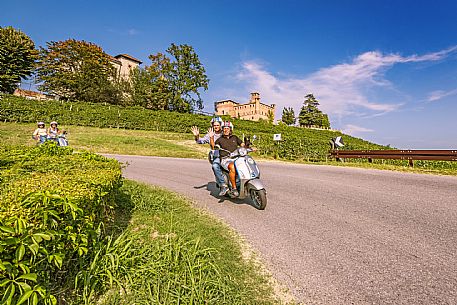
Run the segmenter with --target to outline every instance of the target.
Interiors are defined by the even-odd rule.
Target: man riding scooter
[[[211,121],[211,128],[209,128],[207,133],[204,137],[200,138],[199,135],[199,130],[197,126],[192,126],[191,130],[195,138],[196,144],[206,144],[206,143],[210,144],[211,136],[215,142],[222,134],[221,125],[223,120],[219,117],[214,117]],[[227,186],[225,189],[222,187],[225,183],[225,181],[222,172],[221,165],[221,161],[218,154],[217,155],[218,151],[214,151],[214,141],[211,147],[210,157],[209,159],[212,164],[212,168],[216,181],[217,185],[221,188],[219,195],[222,196],[226,194],[228,190]]]
[[[223,124],[222,136],[218,139],[214,141],[214,136],[210,142],[211,146],[219,145],[221,149],[220,151],[221,165],[224,169],[229,170],[230,183],[232,187],[230,193],[231,197],[238,197],[239,193],[236,186],[236,172],[234,164],[234,160],[229,157],[230,152],[235,151],[239,146],[243,147],[245,146],[242,140],[235,135],[233,135],[233,124],[226,120]],[[219,195],[222,196],[228,192],[228,188],[225,182],[222,186],[221,191]]]

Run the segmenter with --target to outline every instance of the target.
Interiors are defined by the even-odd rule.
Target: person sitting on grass
[[[45,127],[45,123],[43,122],[38,122],[37,125],[38,128],[33,132],[32,138],[41,144],[45,142],[47,139],[47,131]]]
[[[57,142],[58,138],[58,137],[61,133],[60,129],[56,126],[58,125],[56,121],[52,121],[50,124],[50,126],[47,131],[47,136],[49,140],[52,140]]]

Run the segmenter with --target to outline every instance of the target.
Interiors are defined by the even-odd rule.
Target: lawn
[[[105,278],[103,285],[93,291],[88,291],[86,302],[101,304],[263,304],[293,304],[293,298],[282,287],[282,293],[276,294],[274,280],[263,270],[254,253],[241,244],[239,236],[223,223],[201,210],[193,208],[191,202],[186,198],[157,187],[153,187],[126,180],[116,199],[118,206],[116,224],[119,229],[116,238],[105,246],[92,264],[91,274],[93,278]],[[90,290],[92,286],[89,279],[86,288]]]
[[[196,144],[190,131],[183,130],[183,133],[179,133],[159,131],[132,130],[113,128],[104,128],[73,126],[62,126],[68,133],[68,139],[71,146],[76,149],[84,149],[94,152],[101,153],[168,157],[205,159],[210,146]],[[260,152],[252,154],[258,160],[272,160],[299,163],[306,163],[367,168],[429,174],[448,175],[457,176],[457,162],[449,162],[439,161],[435,162],[421,161],[415,161],[415,167],[408,167],[408,161],[399,161],[392,165],[392,161],[374,160],[372,164],[365,160],[342,162],[331,161],[307,162],[303,159],[297,160],[275,158]],[[0,123],[0,138],[4,141],[14,144],[23,145],[35,145],[35,141],[30,138],[36,124],[24,123]]]
[[[71,147],[78,149],[83,149],[99,153],[127,154],[184,158],[205,158],[208,150],[208,145],[196,145],[190,133],[177,133],[139,130],[129,130],[113,128],[102,128],[75,126],[59,126],[68,132],[67,138]],[[35,141],[31,137],[36,125],[34,124],[0,123],[0,138],[7,143],[15,145],[35,145]]]

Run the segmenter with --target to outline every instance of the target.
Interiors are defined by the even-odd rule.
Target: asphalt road
[[[179,159],[133,156],[115,156],[118,160],[130,163],[123,171],[127,178],[162,186],[190,197],[200,205],[222,218],[243,236],[260,254],[269,269],[277,279],[288,287],[298,300],[304,304],[457,304],[457,178],[362,169],[325,166],[300,165],[266,162],[259,163],[262,179],[267,188],[268,204],[265,211],[257,210],[245,202],[227,199],[219,200],[209,164],[203,160]]]

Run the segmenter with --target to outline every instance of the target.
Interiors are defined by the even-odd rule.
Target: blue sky
[[[111,55],[127,53],[149,64],[148,55],[165,51],[171,43],[192,45],[206,68],[210,81],[209,90],[203,93],[205,111],[212,112],[215,101],[225,98],[247,103],[250,92],[259,92],[264,103],[277,105],[276,117],[280,117],[283,107],[293,106],[297,115],[305,94],[312,92],[321,104],[320,108],[328,114],[333,128],[378,143],[406,149],[457,149],[457,1],[389,1],[349,1],[265,1],[212,0],[198,1],[26,1],[5,1],[0,12],[0,26],[12,26],[20,29],[31,37],[37,46],[45,46],[46,42],[72,38],[94,42]]]

